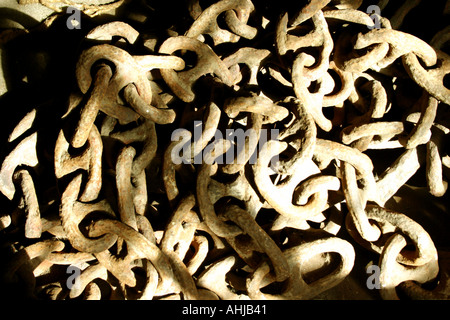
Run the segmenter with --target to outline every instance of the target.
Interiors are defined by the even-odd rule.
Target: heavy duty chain
[[[28,298],[54,299],[315,299],[349,277],[359,257],[353,246],[379,256],[377,281],[381,298],[449,299],[447,251],[434,244],[433,234],[406,212],[393,209],[413,177],[423,179],[421,186],[435,198],[448,197],[447,185],[450,169],[448,149],[450,95],[447,81],[450,59],[445,51],[444,30],[428,41],[399,29],[414,6],[399,6],[390,19],[367,14],[362,1],[314,1],[269,13],[277,4],[269,2],[260,5],[249,0],[221,0],[208,3],[192,0],[183,3],[187,20],[176,22],[168,29],[149,34],[130,23],[111,21],[86,31],[74,70],[75,85],[67,99],[66,110],[51,130],[43,125],[40,107],[33,108],[16,124],[3,149],[0,182],[4,206],[1,213],[2,279],[7,288],[18,286]],[[95,16],[104,9],[85,6],[86,13]],[[79,272],[73,284],[68,281],[70,267]],[[380,1],[378,8],[384,9],[388,1]],[[117,7],[125,1],[115,1],[109,5]],[[51,7],[55,1],[38,1]]]

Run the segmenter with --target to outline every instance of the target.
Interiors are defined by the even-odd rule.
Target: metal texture
[[[412,184],[436,201],[448,199],[449,160],[448,149],[450,126],[448,75],[450,60],[445,50],[448,29],[438,30],[428,40],[402,30],[414,8],[424,6],[423,0],[397,6],[391,19],[381,16],[379,29],[360,1],[309,1],[301,7],[278,9],[275,1],[266,8],[249,0],[222,0],[205,3],[193,0],[183,4],[184,18],[165,16],[151,29],[141,20],[130,23],[115,21],[90,25],[77,47],[76,58],[68,72],[74,79],[66,96],[64,115],[59,101],[47,101],[59,111],[46,113],[49,123],[43,122],[39,103],[9,124],[1,153],[0,186],[2,208],[0,224],[2,283],[26,289],[23,295],[41,299],[157,299],[319,299],[340,288],[357,270],[361,251],[376,257],[379,270],[377,298],[448,299],[448,263],[445,249],[449,240],[428,230],[427,219],[440,217],[435,212],[413,218],[402,192]],[[107,5],[79,7],[91,18],[110,8],[119,8],[125,1],[114,1]],[[24,5],[38,2],[59,12],[55,1],[20,1]],[[142,1],[134,17],[155,11]],[[229,138],[230,131],[250,133],[238,142]],[[80,271],[73,286],[68,282],[68,269]],[[388,1],[379,4],[382,11]]]

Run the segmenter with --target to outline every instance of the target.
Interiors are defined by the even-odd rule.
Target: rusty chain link
[[[422,178],[417,189],[424,189],[434,198],[446,199],[450,167],[448,140],[450,130],[448,77],[450,61],[443,39],[446,33],[437,29],[433,39],[423,39],[400,29],[419,1],[400,7],[390,19],[381,15],[379,28],[359,1],[310,1],[302,7],[277,9],[278,16],[263,6],[248,0],[214,0],[205,8],[202,1],[192,0],[183,3],[186,17],[155,33],[137,24],[113,21],[86,30],[74,68],[74,84],[66,100],[66,108],[51,130],[42,125],[37,106],[15,123],[2,150],[0,188],[5,206],[1,213],[2,281],[9,286],[19,285],[28,297],[48,299],[315,299],[337,286],[353,273],[359,257],[354,245],[378,256],[380,298],[398,299],[406,295],[415,299],[448,299],[448,263],[441,262],[441,250],[424,224],[397,208],[404,188]],[[75,266],[79,272],[74,285],[68,284],[67,266]],[[106,8],[85,6],[86,13],[95,17]],[[248,132],[243,140],[239,134],[230,137],[230,132]],[[57,1],[38,1],[50,8]],[[114,1],[110,5],[117,8],[124,1]],[[382,10],[388,1],[379,2]]]

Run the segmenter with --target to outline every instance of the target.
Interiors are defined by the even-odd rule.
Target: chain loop
[[[246,25],[250,14],[254,10],[254,6],[252,2],[248,0],[225,0],[211,5],[206,9],[201,12],[195,13],[195,21],[194,22],[186,33],[186,36],[197,39],[200,35],[207,34],[211,36],[215,46],[225,42],[237,42],[241,36],[248,39],[251,39],[255,37],[257,30],[250,26]],[[217,19],[221,13],[225,13],[225,22],[232,32],[220,28]],[[195,4],[195,8],[200,11],[199,1],[193,1]]]
[[[224,84],[229,86],[232,85],[232,75],[224,63],[214,52],[209,46],[198,40],[185,36],[179,36],[166,39],[159,49],[159,52],[163,54],[172,54],[178,50],[187,50],[195,52],[198,58],[196,66],[189,70],[182,70],[178,72],[170,69],[161,69],[161,74],[164,80],[174,93],[182,100],[186,102],[193,102],[195,95],[193,91],[193,84],[202,76],[211,73],[217,75]]]
[[[422,283],[432,280],[437,276],[439,268],[437,261],[437,254],[434,255],[429,261],[422,265],[416,266],[412,269],[397,262],[401,250],[405,247],[407,243],[404,237],[400,234],[395,234],[387,242],[384,247],[380,257],[380,282],[381,288],[380,293],[383,299],[389,300],[398,299],[395,289],[401,282],[412,280]]]
[[[290,266],[290,277],[284,290],[278,295],[261,293],[261,289],[274,281],[273,277],[267,276],[270,270],[266,262],[256,270],[247,281],[247,287],[250,298],[259,300],[264,299],[309,299],[313,298],[329,288],[341,282],[352,269],[355,257],[355,253],[353,248],[347,241],[337,238],[324,238],[296,246],[288,249],[283,252]],[[305,271],[309,269],[308,265],[316,255],[334,252],[339,254],[341,258],[341,262],[336,269],[312,282],[308,283],[305,280]]]

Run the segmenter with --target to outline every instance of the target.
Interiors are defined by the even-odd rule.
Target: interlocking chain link
[[[199,0],[185,3],[186,18],[156,36],[122,21],[109,22],[90,29],[82,41],[74,71],[75,85],[67,99],[67,109],[50,131],[39,123],[39,106],[29,112],[13,128],[3,151],[0,172],[0,190],[12,212],[1,213],[1,238],[6,257],[2,281],[11,286],[19,283],[29,297],[58,299],[315,299],[347,279],[359,258],[354,245],[378,254],[380,298],[400,299],[399,290],[412,298],[449,297],[440,291],[448,275],[430,231],[406,213],[392,209],[404,188],[424,170],[423,187],[435,198],[446,197],[449,165],[447,145],[450,126],[448,119],[449,91],[447,81],[450,59],[438,37],[429,42],[398,29],[413,6],[400,7],[408,12],[397,11],[391,19],[379,16],[379,27],[358,1],[316,1],[297,8],[277,9],[278,17],[250,0],[217,0],[205,8]],[[68,266],[79,268],[74,286],[68,284]],[[41,136],[49,137],[51,152],[41,152]],[[96,16],[102,8],[84,8]],[[434,291],[420,285],[438,283]],[[54,1],[40,2],[49,7]],[[386,158],[387,150],[395,157]]]

